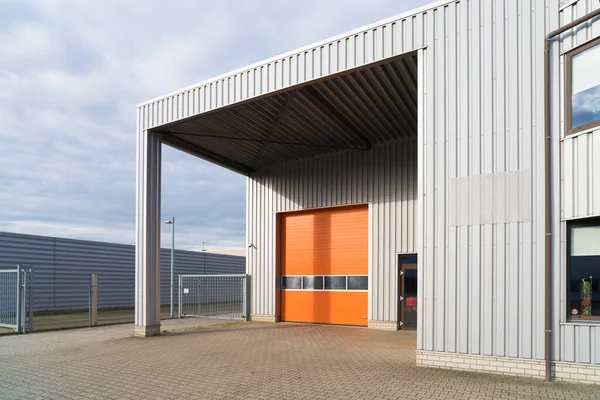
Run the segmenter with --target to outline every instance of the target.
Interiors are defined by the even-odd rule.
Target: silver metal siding
[[[420,252],[420,305],[418,349],[542,359],[544,355],[544,269],[543,38],[548,32],[598,6],[595,0],[581,0],[559,11],[559,0],[460,0],[432,5],[428,8],[264,63],[139,106],[142,118],[141,130],[227,105],[386,57],[420,49],[419,108],[420,137],[417,152],[421,155],[418,202],[423,205],[419,215],[395,208],[397,214],[404,212],[420,232],[405,244],[396,242],[396,249]],[[252,276],[252,314],[274,314],[274,219],[273,211],[298,209],[310,204],[332,205],[373,200],[376,182],[384,176],[374,166],[372,152],[365,155],[366,168],[356,171],[356,189],[337,191],[346,185],[335,177],[349,172],[330,167],[338,155],[317,158],[300,166],[314,175],[303,173],[301,181],[294,177],[299,171],[287,171],[284,166],[274,169],[271,175],[255,175],[248,182],[248,240],[253,244],[248,257],[248,271]],[[531,218],[529,222],[448,227],[447,186],[451,178],[517,170],[531,170]],[[555,356],[565,360],[580,358],[589,338],[590,347],[595,349],[589,362],[599,362],[599,329],[591,327],[589,337],[580,326],[559,327],[564,318],[564,224],[554,246],[563,250],[556,258],[554,283],[555,303]],[[387,261],[381,246],[381,209],[371,211],[371,268]],[[577,190],[586,190],[577,209],[596,210],[598,190],[594,179],[593,185],[578,185]],[[392,319],[393,306],[376,296],[370,305],[370,319]],[[554,136],[554,177],[561,177],[570,184],[557,162],[563,157],[559,135]],[[553,45],[553,88],[562,87],[562,64]],[[373,269],[373,287],[384,287],[388,272]],[[554,101],[552,127],[562,126],[561,101]],[[565,42],[598,35],[598,22]],[[586,155],[574,141],[569,154]],[[594,156],[566,162],[587,162],[592,172]],[[555,179],[554,199],[561,197],[561,184]],[[560,221],[561,203],[555,202],[555,221]],[[174,105],[174,101],[184,102],[182,113]],[[590,141],[596,150],[596,133]],[[573,346],[577,337],[585,342]]]
[[[14,269],[18,265],[30,265],[33,270],[34,310],[88,308],[88,286],[91,274],[98,274],[100,307],[134,305],[134,264],[135,248],[131,245],[77,240],[0,232],[0,269]],[[245,272],[245,257],[180,250],[175,250],[174,274],[239,274]],[[161,304],[169,304],[170,268],[170,249],[161,249],[161,295]]]
[[[600,215],[600,175],[596,171],[600,171],[600,129],[570,138],[566,138],[562,143],[563,172],[563,202],[562,213],[563,219],[572,219]]]
[[[369,320],[397,321],[397,253],[416,253],[415,243],[417,212],[416,185],[416,169],[417,153],[416,138],[406,141],[380,146],[366,152],[346,152],[321,156],[270,167],[260,171],[248,178],[248,220],[249,244],[253,245],[248,252],[248,272],[251,276],[251,314],[275,315],[276,277],[276,216],[278,212],[369,203],[370,275]]]
[[[555,205],[555,221],[560,228],[556,242],[557,256],[554,264],[556,297],[555,320],[560,322],[560,351],[556,353],[560,361],[595,364],[600,364],[600,327],[593,324],[571,324],[566,322],[566,290],[567,284],[566,273],[567,247],[566,241],[567,221],[575,219],[600,215],[600,140],[600,129],[594,130],[571,136],[566,136],[565,123],[565,95],[564,56],[554,58],[554,91],[556,98],[557,117],[553,121],[559,133],[555,141],[555,160],[561,160],[560,164],[556,162],[554,173],[561,178],[555,190],[555,198],[560,199]],[[563,53],[591,39],[600,37],[600,20],[596,19],[590,23],[584,24],[573,34],[565,34],[553,49],[558,53]],[[564,7],[560,14],[560,24],[564,25],[600,7],[600,3],[594,0],[579,0]]]
[[[518,2],[500,0],[492,2],[464,1],[449,3],[392,23],[392,31],[403,36],[393,41],[392,55],[427,45],[422,52],[423,71],[422,126],[423,211],[420,222],[423,226],[422,248],[412,247],[420,252],[422,284],[418,346],[422,349],[543,359],[543,288],[535,278],[543,276],[543,229],[543,191],[539,185],[543,172],[542,136],[543,116],[541,97],[542,87],[543,38],[546,32],[557,26],[558,2],[537,0]],[[447,183],[451,178],[514,170],[531,170],[532,181],[539,184],[530,194],[533,217],[528,222],[448,228]],[[386,229],[384,208],[371,209],[371,251],[372,297],[370,303],[370,320],[393,320],[395,309],[385,291],[391,280],[383,234]],[[254,256],[250,257],[249,273],[258,274],[252,313],[271,314],[275,311],[273,300],[264,297],[274,295],[275,279],[272,267],[264,264],[264,257],[273,257],[272,242],[261,242]],[[339,201],[339,169],[317,158],[315,164],[328,173],[314,176],[312,191],[328,205],[345,204]],[[273,229],[275,223],[273,215],[263,215],[265,198],[259,194],[269,178],[263,175],[251,178],[249,224],[258,224],[262,221]],[[344,66],[349,68],[371,60],[370,39],[379,37],[370,30],[347,38],[353,58]],[[299,178],[289,178],[294,181],[283,187],[283,210],[299,209],[302,194],[309,195]],[[370,153],[367,157],[366,173],[368,181],[367,202],[377,187],[385,187],[386,175],[379,173]],[[252,241],[264,239],[265,234],[257,227]],[[320,187],[331,187],[331,192],[318,193]],[[261,274],[258,265],[267,270]],[[311,71],[312,60],[306,68]]]
[[[418,349],[539,359],[543,358],[544,308],[543,273],[543,204],[543,148],[543,40],[546,33],[557,26],[558,1],[498,1],[462,1],[429,10],[422,16],[425,32],[424,67],[423,132],[423,246],[420,259],[423,283]],[[448,183],[449,179],[518,170],[530,170],[533,185],[528,194],[531,200],[531,219],[525,222],[448,227]]]

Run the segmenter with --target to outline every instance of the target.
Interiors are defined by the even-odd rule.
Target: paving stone
[[[162,325],[168,331],[161,336],[142,339],[132,337],[133,327],[127,326],[0,337],[0,399],[63,398],[139,399],[143,398],[188,399],[333,399],[490,399],[507,398],[530,399],[600,399],[600,390],[597,386],[555,383],[550,384],[534,379],[415,367],[415,332],[377,331],[361,328],[300,324],[243,323],[197,322],[172,322]]]

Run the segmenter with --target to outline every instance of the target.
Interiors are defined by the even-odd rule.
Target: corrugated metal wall
[[[13,269],[19,264],[31,264],[34,274],[34,310],[88,308],[88,283],[92,273],[98,274],[99,296],[99,307],[116,306],[134,306],[134,246],[118,244],[67,239],[0,232],[0,269]],[[175,250],[175,286],[178,274],[245,274],[245,257],[198,252]],[[170,249],[161,249],[161,304],[168,304],[170,287]]]
[[[564,219],[569,219],[593,216],[600,216],[600,174],[596,172],[600,170],[600,129],[571,138],[567,137],[562,143],[563,168],[562,172],[563,182],[563,198],[562,213]]]
[[[544,309],[543,127],[543,42],[545,34],[558,24],[551,19],[558,16],[558,1],[497,1],[462,1],[422,14],[424,41],[427,45],[422,61],[423,105],[422,157],[423,219],[423,246],[421,256],[421,305],[418,349],[487,355],[543,359]],[[448,182],[452,178],[492,174],[507,171],[530,171],[532,179],[530,190],[530,220],[523,222],[481,224],[457,227],[448,227]]]
[[[418,202],[422,205],[417,222],[417,247],[420,257],[420,300],[418,349],[539,359],[544,358],[544,242],[543,43],[545,34],[599,6],[596,0],[459,0],[441,2],[346,35],[290,53],[149,102],[139,106],[140,131],[382,59],[417,50],[419,54],[419,188]],[[274,287],[273,252],[276,203],[293,209],[304,206],[304,196],[314,204],[330,204],[311,196],[323,171],[306,162],[297,168],[316,171],[304,184],[305,193],[294,191],[299,183],[285,185],[291,190],[283,197],[273,189],[281,177],[255,176],[249,183],[249,239],[256,242],[249,261],[249,272],[255,276],[252,313],[274,313]],[[450,179],[509,171],[530,171],[530,221],[449,227],[448,193]],[[554,129],[555,200],[561,198],[560,177],[577,191],[571,203],[565,200],[564,218],[597,211],[596,175],[587,174],[588,185],[581,184],[576,172],[594,171],[598,134],[562,141]],[[554,244],[563,251],[556,256],[554,287],[555,296],[554,311],[555,357],[599,363],[600,338],[596,327],[560,326],[564,318],[564,226]],[[562,126],[562,64],[558,46],[553,45],[553,128]],[[371,319],[389,319],[395,313],[389,302],[377,295],[370,303]],[[574,37],[565,37],[563,48],[599,34],[598,21],[593,26],[578,30]],[[378,263],[377,256],[387,257],[385,244],[372,243],[372,262]],[[389,230],[389,219],[382,219],[383,226],[373,225],[372,239],[381,240],[374,232]],[[560,221],[562,204],[556,201],[555,221]],[[338,204],[335,187],[329,203]],[[299,172],[287,171],[293,182]],[[336,171],[348,162],[341,158]],[[255,230],[258,223],[265,223],[265,229]],[[384,266],[384,281],[391,273]],[[565,162],[565,172],[559,168],[562,158]]]
[[[566,324],[566,289],[567,285],[566,262],[568,255],[566,251],[566,236],[568,220],[600,215],[600,170],[600,128],[572,136],[565,135],[565,94],[564,57],[553,57],[555,71],[561,72],[553,74],[556,99],[554,103],[554,123],[560,133],[554,140],[554,158],[562,163],[555,163],[555,176],[560,176],[561,180],[557,184],[554,191],[555,199],[561,199],[555,203],[555,220],[560,229],[555,238],[556,253],[554,286],[557,300],[555,312],[555,320],[560,321],[560,361],[600,364],[600,328],[597,324],[589,323]],[[574,34],[564,35],[554,48],[557,53],[563,53],[591,39],[600,37],[600,19],[595,19],[589,23],[581,25]],[[560,24],[564,25],[600,7],[600,2],[593,0],[580,0],[573,2],[564,1],[565,5],[560,14]]]
[[[369,320],[397,321],[397,253],[416,253],[416,230],[417,208],[416,166],[417,156],[416,139],[374,148],[369,151],[332,154],[267,168],[251,176],[248,181],[248,241],[255,246],[248,251],[248,272],[251,277],[251,314],[275,315],[276,270],[276,213],[315,208],[369,203],[370,244],[369,267]]]

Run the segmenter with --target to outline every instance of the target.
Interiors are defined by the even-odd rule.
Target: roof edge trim
[[[395,58],[399,58],[416,54],[418,50],[427,49],[427,44],[399,54],[386,57],[379,60],[370,62],[360,66],[356,66],[348,68],[316,78],[312,78],[305,81],[293,84],[289,86],[250,97],[208,110],[189,115],[169,122],[164,122],[160,124],[148,126],[148,129],[154,130],[166,128],[170,126],[174,126],[184,121],[193,119],[201,115],[207,115],[219,112],[223,110],[241,105],[271,96],[296,90],[329,79],[347,74],[348,72],[388,63]],[[164,98],[159,99],[163,100]]]
[[[275,61],[291,56],[295,54],[315,48],[344,38],[353,35],[388,24],[389,23],[432,10],[433,9],[445,6],[452,3],[457,3],[461,0],[439,0],[417,8],[375,22],[325,39],[278,55],[228,72],[196,83],[137,104],[135,108],[140,108],[160,100],[180,94],[211,83]]]

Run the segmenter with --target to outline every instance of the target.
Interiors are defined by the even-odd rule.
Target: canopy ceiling
[[[243,174],[247,175],[268,165],[340,150],[366,150],[376,145],[417,135],[417,58],[415,52],[331,76],[283,91],[276,92],[152,129],[162,134],[164,143]]]

